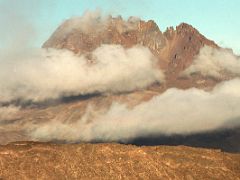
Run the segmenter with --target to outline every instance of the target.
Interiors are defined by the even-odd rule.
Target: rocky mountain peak
[[[215,42],[210,40],[205,37],[196,29],[192,26],[186,23],[182,23],[175,28],[170,26],[165,32],[161,31],[158,26],[153,20],[145,21],[135,17],[131,17],[125,21],[121,16],[115,17],[109,16],[104,18],[100,16],[93,17],[86,16],[88,17],[73,18],[66,21],[62,24],[44,44],[42,48],[48,48],[67,49],[77,53],[86,53],[88,54],[103,44],[119,44],[126,48],[129,48],[138,44],[149,48],[158,61],[158,65],[164,70],[168,80],[171,81],[178,81],[179,73],[181,72],[191,65],[194,59],[199,53],[201,48],[207,45],[218,49],[218,46]]]
[[[134,17],[131,17],[127,20],[123,20],[121,16],[114,18],[110,16],[106,20],[101,20],[100,27],[98,22],[87,24],[83,24],[84,29],[91,29],[87,31],[84,31],[80,24],[81,24],[81,20],[72,19],[64,22],[53,34],[50,38],[43,46],[45,48],[56,48],[61,49],[63,48],[71,50],[77,53],[80,52],[88,52],[98,47],[102,44],[120,44],[126,47],[130,47],[134,45],[139,44],[149,47],[153,51],[159,50],[160,46],[162,48],[165,44],[165,39],[155,22],[151,20],[146,22]]]

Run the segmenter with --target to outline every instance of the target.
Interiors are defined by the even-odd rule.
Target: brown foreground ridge
[[[193,148],[181,146],[171,146],[139,147],[130,145],[110,144],[56,144],[29,142],[16,142],[4,146],[0,146],[0,179],[63,179],[160,179],[224,179],[240,179],[240,154],[235,154],[225,153],[218,150],[212,150],[197,148]]]

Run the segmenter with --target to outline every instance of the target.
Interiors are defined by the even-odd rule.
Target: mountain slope
[[[43,132],[43,139],[39,138],[34,139],[30,132],[34,127],[38,128],[46,125],[50,125],[53,121],[70,127],[83,119],[88,112],[89,106],[93,108],[93,112],[101,111],[106,112],[115,104],[125,104],[130,110],[136,106],[149,101],[155,97],[160,95],[168,89],[172,87],[182,89],[186,89],[195,87],[209,91],[221,80],[202,76],[199,74],[186,78],[181,78],[180,73],[190,65],[191,65],[194,59],[199,53],[201,48],[206,45],[216,49],[220,48],[213,41],[209,40],[199,33],[196,29],[189,25],[184,23],[174,28],[168,28],[166,32],[162,33],[154,21],[148,21],[146,22],[136,18],[130,18],[127,22],[120,17],[115,18],[109,17],[105,19],[98,18],[87,22],[83,19],[71,19],[64,22],[53,34],[50,38],[43,46],[43,48],[67,49],[73,51],[76,55],[83,54],[88,58],[91,65],[93,58],[91,52],[102,44],[119,44],[126,48],[139,44],[149,48],[157,60],[159,68],[163,69],[166,76],[166,82],[159,84],[154,84],[145,89],[141,89],[125,93],[117,93],[77,95],[68,97],[64,96],[56,100],[36,103],[30,102],[16,104],[21,106],[19,111],[15,116],[10,119],[2,119],[0,132],[3,136],[0,139],[0,144],[5,144],[9,142],[23,140],[44,140],[45,136]],[[176,145],[181,144],[199,147],[218,148],[227,151],[234,152],[238,152],[240,145],[236,143],[239,137],[239,127],[236,127],[236,131],[228,130],[224,133],[220,132],[210,132],[206,139],[205,132],[176,138],[172,137],[153,137],[140,137],[140,143],[137,136],[131,143],[143,145],[146,140],[154,143],[145,143],[149,145],[163,144]],[[86,121],[86,125],[93,120],[90,112],[90,120]],[[173,113],[175,108],[179,107],[168,107]],[[51,141],[62,139],[52,137]],[[58,129],[54,129],[55,125],[53,123],[53,133]],[[190,107],[191,112],[196,111]],[[144,111],[148,112],[148,108]],[[158,120],[161,121],[161,116]]]

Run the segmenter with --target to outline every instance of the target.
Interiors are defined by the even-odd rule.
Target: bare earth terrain
[[[168,146],[150,147],[138,147],[129,145],[109,144],[97,144],[61,145],[26,142],[19,142],[0,147],[0,177],[3,179],[87,179],[173,179],[224,179],[235,180],[240,179],[240,155],[225,153],[215,150],[209,150],[198,148],[193,148],[181,146],[172,147]]]

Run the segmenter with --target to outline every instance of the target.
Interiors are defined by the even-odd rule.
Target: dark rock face
[[[172,28],[167,29],[167,30],[164,34],[167,39],[169,43],[169,47],[170,47],[169,51],[165,52],[165,58],[169,60],[168,69],[170,69],[172,75],[174,73],[178,73],[183,70],[190,65],[191,65],[193,59],[199,52],[202,47],[206,45],[209,46],[213,47],[218,48],[218,44],[217,46],[213,41],[207,39],[194,28],[190,25],[183,23],[178,26],[177,25],[176,30]]]
[[[176,147],[160,146],[162,147],[137,147],[129,145],[105,144],[96,144],[62,145],[26,142],[19,142],[0,147],[0,178],[7,179],[230,179],[239,179],[240,175],[240,155],[235,155],[212,150],[199,149],[180,146]]]

